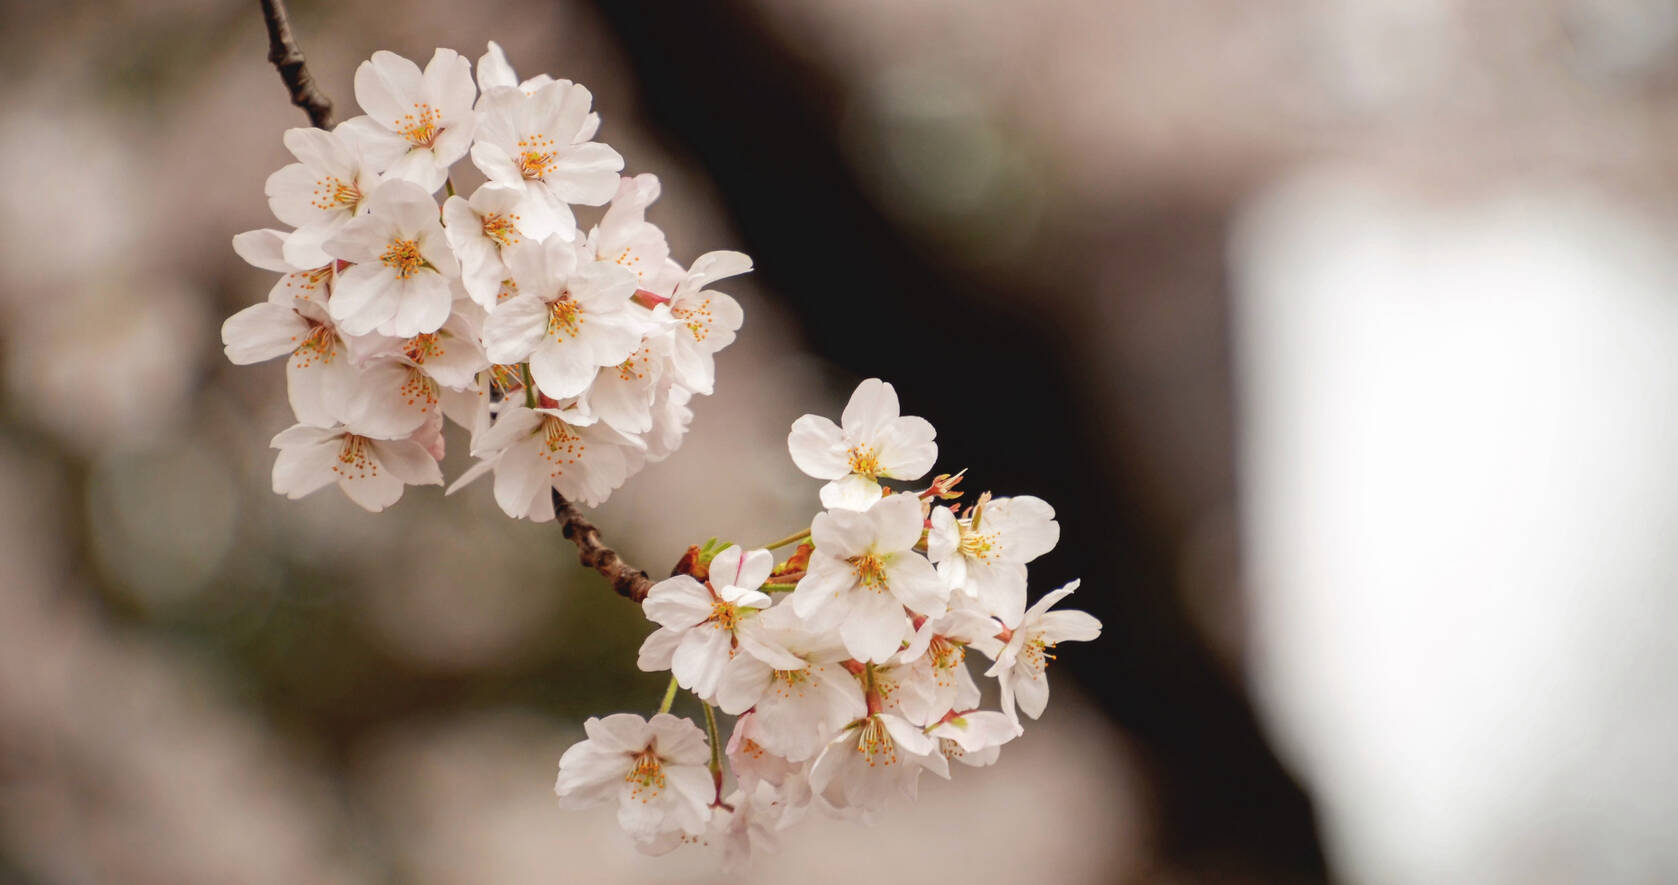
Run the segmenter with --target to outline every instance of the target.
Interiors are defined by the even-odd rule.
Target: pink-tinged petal
[[[831,605],[856,586],[855,574],[849,564],[818,551],[811,558],[811,563],[806,575],[789,595],[789,602],[798,616],[811,621],[810,629],[823,629],[833,614],[826,610],[832,608],[842,613],[842,607]]]
[[[428,194],[433,194],[443,186],[448,174],[447,163],[433,149],[413,147],[396,159],[384,170],[383,175],[387,182],[396,181],[416,186]]]
[[[717,281],[751,271],[753,267],[752,259],[743,253],[731,251],[713,251],[702,255],[694,261],[681,285],[684,290],[698,291]]]
[[[357,116],[341,123],[332,131],[360,153],[365,163],[372,168],[383,171],[407,154],[412,146],[408,141],[369,116]]]
[[[304,165],[318,172],[350,179],[355,173],[358,159],[354,151],[332,132],[312,127],[297,127],[287,130],[282,137],[282,141],[290,152]]]
[[[637,715],[625,713],[619,713],[601,717],[590,717],[584,724],[584,730],[589,740],[603,750],[615,753],[638,753],[651,742],[654,732],[648,721]]]
[[[930,525],[927,532],[928,558],[935,563],[941,563],[952,558],[960,544],[960,531],[956,518],[949,508],[944,506],[932,506],[929,518]]]
[[[525,116],[530,131],[544,134],[562,147],[573,141],[573,136],[581,126],[592,102],[592,96],[586,87],[567,81],[557,81],[533,91],[517,109]]]
[[[842,414],[841,424],[847,437],[860,442],[873,442],[890,422],[899,417],[899,400],[892,385],[874,377],[860,383],[853,393]]]
[[[840,635],[847,651],[855,658],[862,661],[884,662],[899,653],[904,640],[911,636],[910,625],[901,605],[891,594],[864,592],[853,594],[854,603],[849,614],[840,625]]]
[[[666,768],[666,775],[669,785],[682,799],[678,807],[685,810],[676,820],[677,824],[690,835],[697,836],[703,834],[714,789],[709,771],[695,765],[683,765]]]
[[[352,501],[370,512],[379,512],[399,500],[404,490],[404,483],[388,470],[370,468],[358,471],[353,467],[347,467],[338,474],[338,485]]]
[[[319,218],[325,211],[315,205],[315,191],[318,174],[300,162],[285,166],[271,174],[265,183],[265,192],[268,198],[270,209],[279,220],[295,227],[303,226]]]
[[[578,304],[593,314],[619,310],[627,307],[637,288],[637,279],[632,272],[613,262],[590,261],[576,268],[567,285],[567,291]],[[576,254],[567,247],[571,254]]]
[[[354,79],[354,91],[358,103],[365,112],[387,128],[400,129],[404,116],[412,112],[414,104],[421,101],[421,71],[415,63],[392,52],[381,50],[357,67]]]
[[[736,638],[741,649],[767,666],[777,669],[797,670],[806,668],[807,662],[793,654],[775,641],[771,632],[762,628],[763,619],[758,616],[744,619],[736,631]]]
[[[713,601],[709,591],[695,579],[687,575],[678,575],[658,582],[651,587],[643,604],[643,612],[648,619],[673,630],[684,630],[695,627],[711,616]]]
[[[479,457],[499,452],[526,440],[535,433],[544,419],[540,413],[520,406],[516,406],[503,412],[483,433],[476,441],[471,453]]]
[[[470,113],[477,96],[477,88],[472,76],[470,61],[452,49],[438,48],[422,73],[421,84],[425,92],[435,99],[445,118],[462,116],[470,117]]]
[[[734,586],[750,590],[761,587],[767,580],[774,567],[774,555],[764,548],[747,552],[735,581],[731,582]]]
[[[260,269],[284,273],[296,271],[299,267],[291,264],[283,258],[283,248],[288,235],[284,232],[272,229],[261,229],[244,232],[235,236],[232,241],[235,252],[248,263]]]
[[[670,668],[674,653],[679,644],[684,631],[661,627],[646,638],[638,651],[637,664],[639,669],[646,672],[666,671]]]
[[[1018,562],[1028,562],[1051,551],[1058,543],[1060,532],[1053,508],[1046,502],[1034,496],[1019,496],[992,501],[985,509],[983,519],[988,531],[993,524],[1005,540],[1008,558]]]
[[[483,335],[485,354],[492,362],[511,365],[527,360],[543,340],[549,320],[550,310],[548,304],[535,295],[521,294],[503,303],[493,311],[485,321]]]
[[[245,308],[227,319],[222,326],[221,337],[227,358],[236,365],[246,365],[261,362],[291,353],[301,344],[309,332],[309,324],[290,308],[268,303],[262,303]]]
[[[470,150],[470,157],[473,163],[488,180],[499,185],[522,189],[526,186],[523,174],[511,156],[499,146],[480,140]]]
[[[728,662],[731,636],[727,631],[707,626],[687,631],[673,656],[671,671],[681,685],[703,698],[713,699],[724,665]]]
[[[379,333],[406,339],[420,334],[436,332],[449,317],[454,296],[448,281],[435,273],[423,271],[402,282],[402,289],[395,314],[388,320],[378,326]]]
[[[769,665],[749,654],[737,654],[724,666],[716,688],[716,704],[727,715],[740,715],[757,703],[768,686],[772,671]]]
[[[999,619],[1011,630],[1022,623],[1026,609],[1027,591],[1027,570],[1024,564],[1003,562],[999,563],[969,563],[967,589],[976,598],[987,613]]]
[[[1092,641],[1100,636],[1101,624],[1099,620],[1085,612],[1077,610],[1063,610],[1044,613],[1038,622],[1042,637],[1046,642],[1057,643],[1069,641]]]
[[[818,551],[840,559],[861,555],[870,551],[874,546],[876,538],[876,527],[874,521],[865,513],[853,511],[835,511],[816,515],[812,520],[811,531],[812,542]]]
[[[332,482],[336,477],[332,469],[337,460],[339,444],[337,434],[332,431],[300,425],[284,432],[275,438],[274,445],[279,448],[272,474],[272,486],[275,493],[295,500],[312,493]]]
[[[477,81],[480,90],[486,92],[490,89],[498,87],[516,87],[518,83],[514,70],[508,62],[501,47],[495,41],[489,41],[486,53],[480,57],[477,66]]]
[[[325,250],[325,243],[339,236],[353,219],[345,212],[318,218],[300,227],[287,238],[282,248],[282,259],[293,266],[311,268],[323,266],[331,262],[333,257]]]
[[[518,518],[528,513],[536,496],[544,496],[549,486],[547,473],[534,445],[517,445],[506,450],[497,461],[493,486],[494,495],[499,506],[510,516]]]
[[[562,755],[554,789],[562,808],[577,809],[595,806],[615,798],[630,764],[623,754],[597,745],[586,740],[573,745]]]
[[[881,475],[902,480],[917,480],[931,469],[937,458],[937,447],[933,441],[936,435],[933,426],[923,418],[905,415],[889,423],[879,437],[876,455],[881,468]]]
[[[835,511],[865,511],[882,499],[882,487],[879,483],[860,474],[849,474],[826,484],[819,491],[819,498],[824,508]]]
[[[361,215],[344,224],[320,243],[320,248],[329,256],[360,265],[377,266],[382,265],[382,255],[389,247],[390,241],[402,235],[388,218],[374,215]],[[314,240],[309,234],[300,239],[295,232],[288,242],[288,248],[293,247],[293,241]],[[312,231],[312,227],[305,227],[303,231]]]
[[[1064,586],[1045,595],[1030,607],[1026,614],[1027,619],[1034,619],[1053,606],[1062,599],[1072,594],[1081,585],[1081,579],[1075,579]]]
[[[908,550],[919,542],[924,526],[920,500],[913,494],[901,493],[888,496],[878,501],[866,512],[865,517],[872,525],[876,549],[881,552]]]
[[[1046,677],[1039,675],[1034,678],[1021,669],[1015,669],[1008,680],[1012,684],[1013,698],[1019,709],[1033,719],[1039,718],[1045,709],[1049,698],[1049,684]]]
[[[395,316],[401,302],[403,286],[394,269],[381,265],[358,264],[347,269],[340,277],[328,305],[329,314],[343,332],[349,335],[365,335],[375,330]]]
[[[398,180],[383,181],[368,197],[366,202],[370,212],[393,222],[397,230],[409,235],[413,233],[439,225],[440,208],[429,191],[410,181]]]
[[[807,475],[821,479],[834,480],[849,474],[847,451],[839,426],[827,418],[811,414],[803,416],[793,423],[788,439],[789,452],[796,466]]]
[[[625,165],[622,156],[609,146],[596,142],[586,142],[563,152],[556,159],[555,168],[544,179],[558,198],[569,204],[596,206],[606,204],[617,190],[618,174]]]
[[[748,551],[736,545],[731,545],[717,553],[711,561],[709,568],[710,581],[714,587],[739,586],[738,580],[740,573],[746,562]],[[759,587],[763,581],[758,581]]]
[[[442,485],[442,477],[438,461],[421,443],[410,440],[376,440],[371,443],[375,455],[388,471],[407,485]]]
[[[356,392],[348,403],[346,423],[358,434],[379,439],[402,439],[417,430],[437,406],[434,383],[418,375],[417,370],[405,363],[394,361],[384,361],[364,368],[358,381]]]
[[[648,724],[649,731],[656,739],[659,757],[674,766],[695,766],[707,764],[709,757],[709,749],[704,732],[691,720],[668,713],[659,713],[654,715]]]
[[[899,748],[913,755],[922,756],[933,754],[936,750],[936,741],[910,722],[902,718],[889,714],[881,714],[880,720]]]
[[[531,373],[540,392],[555,399],[565,399],[582,394],[594,379],[599,366],[573,338],[560,342],[543,340],[529,357]]]
[[[287,389],[289,401],[298,420],[306,424],[324,427],[343,421],[349,414],[349,402],[355,391],[359,373],[350,363],[340,344],[334,336],[332,345],[323,353],[312,348],[297,350],[287,363]]]

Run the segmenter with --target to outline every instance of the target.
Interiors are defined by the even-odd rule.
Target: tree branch
[[[565,537],[575,543],[579,551],[579,559],[582,564],[594,569],[608,579],[618,594],[638,604],[644,600],[652,584],[645,571],[636,568],[622,560],[616,552],[601,541],[599,531],[575,506],[555,490],[552,495],[556,516]]]
[[[328,129],[332,126],[332,103],[317,86],[307,67],[305,59],[292,34],[283,0],[260,0],[270,39],[269,61],[274,64],[290,92],[292,103],[306,112],[313,127]]]

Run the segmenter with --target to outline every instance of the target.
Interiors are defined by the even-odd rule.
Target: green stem
[[[539,404],[533,379],[528,363],[520,363],[520,369],[525,388],[526,407],[535,410]]]
[[[771,582],[763,585],[759,588],[764,593],[787,592],[796,589],[797,583],[775,583]]]
[[[801,531],[765,545],[760,549],[766,549],[771,550],[791,544],[802,540],[810,536],[811,530],[807,528]]]
[[[456,190],[451,177],[447,177],[445,180],[446,196],[452,197],[456,195]]]
[[[661,714],[668,713],[672,705],[678,689],[678,681],[673,674],[665,691],[657,712]]]
[[[702,702],[711,752],[711,759],[708,767],[717,783],[719,797],[720,799],[721,769],[721,762],[722,748],[715,716],[712,705]]]

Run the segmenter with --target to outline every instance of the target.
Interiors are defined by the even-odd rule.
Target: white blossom
[[[903,608],[927,615],[942,611],[950,593],[930,563],[913,549],[921,540],[923,519],[919,500],[911,494],[886,496],[867,511],[836,510],[817,515],[811,526],[814,549],[806,575],[791,594],[790,603],[813,630],[837,628],[847,650],[859,660],[884,661],[897,653],[913,631]]]
[[[326,428],[298,424],[275,436],[270,445],[280,450],[273,469],[273,491],[293,499],[304,497],[334,481],[350,499],[367,510],[377,512],[399,500],[405,485],[437,485],[443,482],[437,462],[422,444],[409,439],[383,440],[361,435],[342,425]]]
[[[356,99],[367,115],[347,120],[334,130],[355,140],[369,160],[388,177],[405,179],[432,193],[444,185],[450,166],[466,154],[472,143],[476,121],[474,106],[477,92],[468,60],[453,50],[438,48],[422,73],[416,63],[388,51],[379,51],[357,68],[354,81]]]
[[[330,258],[321,246],[364,209],[367,199],[381,178],[365,161],[356,142],[336,132],[313,128],[292,128],[283,135],[285,146],[300,161],[281,168],[268,178],[265,188],[273,214],[281,221],[297,228],[283,243],[284,260],[300,269],[328,265]]]
[[[520,208],[521,217],[531,225],[532,236],[544,237],[553,232],[570,239],[577,231],[571,205],[601,205],[610,200],[618,186],[618,173],[623,167],[623,158],[609,146],[591,141],[591,94],[585,87],[567,80],[555,80],[526,93],[517,88],[501,87],[488,90],[479,102],[479,127],[477,143],[471,148],[471,160],[492,183],[519,189],[526,197]]]
[[[881,497],[880,477],[912,481],[927,473],[936,459],[935,429],[923,418],[900,415],[898,398],[892,385],[873,378],[863,381],[853,393],[842,414],[839,426],[823,416],[805,415],[794,423],[787,442],[791,457],[800,470],[813,477],[830,480],[821,490],[822,504],[829,509],[865,510]]]
[[[715,789],[706,766],[710,756],[704,734],[691,721],[662,712],[647,720],[632,714],[616,714],[601,718],[590,718],[583,724],[587,739],[567,749],[561,758],[554,790],[563,808],[585,808],[616,801],[620,826],[638,841],[651,841],[672,830],[695,836],[704,834]]]
[[[938,507],[932,511],[927,542],[928,554],[949,586],[977,600],[987,612],[1001,619],[1005,627],[1017,627],[1026,607],[1027,576],[1026,563],[1052,550],[1060,536],[1053,509],[1041,499],[1031,496],[990,499],[988,493],[960,520],[948,508]]]
[[[382,183],[368,199],[368,213],[352,220],[324,245],[327,253],[354,265],[341,272],[328,305],[330,315],[348,334],[361,335],[373,332],[403,338],[439,329],[449,316],[453,297],[449,279],[458,275],[458,264],[444,237],[437,205],[431,196],[409,181],[392,180]]]
[[[985,675],[997,678],[1000,685],[1003,711],[1013,721],[1018,722],[1017,708],[1036,720],[1048,704],[1049,690],[1045,669],[1053,656],[1050,652],[1058,643],[1068,641],[1092,641],[1100,635],[1101,625],[1093,616],[1078,610],[1049,611],[1050,607],[1076,590],[1080,582],[1076,580],[1046,595],[1030,607]]]

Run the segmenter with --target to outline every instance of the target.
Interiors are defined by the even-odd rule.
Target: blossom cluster
[[[661,189],[653,174],[622,177],[623,157],[595,137],[600,121],[584,86],[545,75],[520,81],[493,42],[476,68],[453,50],[438,49],[424,68],[391,52],[377,52],[355,71],[355,96],[364,113],[329,130],[302,128],[286,131],[283,143],[296,159],[267,179],[268,205],[288,230],[264,229],[237,235],[233,247],[251,265],[281,274],[266,300],[232,315],[221,329],[226,355],[238,365],[286,357],[288,396],[298,424],[275,435],[274,491],[297,499],[335,482],[356,504],[377,512],[399,499],[406,485],[441,484],[444,416],[468,429],[476,462],[449,490],[493,471],[495,500],[513,518],[554,519],[551,490],[584,504],[599,505],[635,471],[674,452],[687,430],[691,397],[713,392],[714,354],[732,341],[742,319],[739,304],[710,285],[751,269],[751,259],[737,252],[711,251],[684,267],[672,259],[665,235],[644,216]],[[484,181],[467,195],[455,193],[456,176],[474,171]],[[572,209],[577,206],[607,207],[586,231]]]
[[[651,720],[625,713],[587,720],[586,738],[563,753],[555,790],[566,808],[615,803],[619,824],[642,850],[659,854],[685,842],[720,843],[736,863],[812,811],[861,819],[899,796],[914,798],[923,771],[949,778],[951,762],[985,767],[1022,731],[1021,713],[1035,720],[1050,697],[1045,671],[1057,642],[1095,640],[1101,624],[1086,612],[1050,609],[1077,588],[1076,580],[1028,605],[1027,564],[1055,547],[1060,534],[1053,509],[1038,497],[982,494],[963,508],[960,475],[939,475],[923,490],[891,490],[881,480],[914,481],[928,474],[937,456],[934,428],[922,418],[902,415],[891,385],[872,378],[859,385],[838,422],[808,414],[792,425],[790,455],[803,472],[827,482],[808,530],[769,547],[799,544],[780,564],[772,551],[711,543],[690,549],[678,575],[651,587],[642,609],[657,626],[639,650],[640,669],[672,672],[672,692]],[[704,701],[708,729],[667,712],[677,684]],[[999,709],[981,709],[981,691],[966,663],[969,649],[991,661],[983,676],[997,681]],[[738,717],[723,747],[712,707]],[[734,785],[725,791],[725,760]]]

